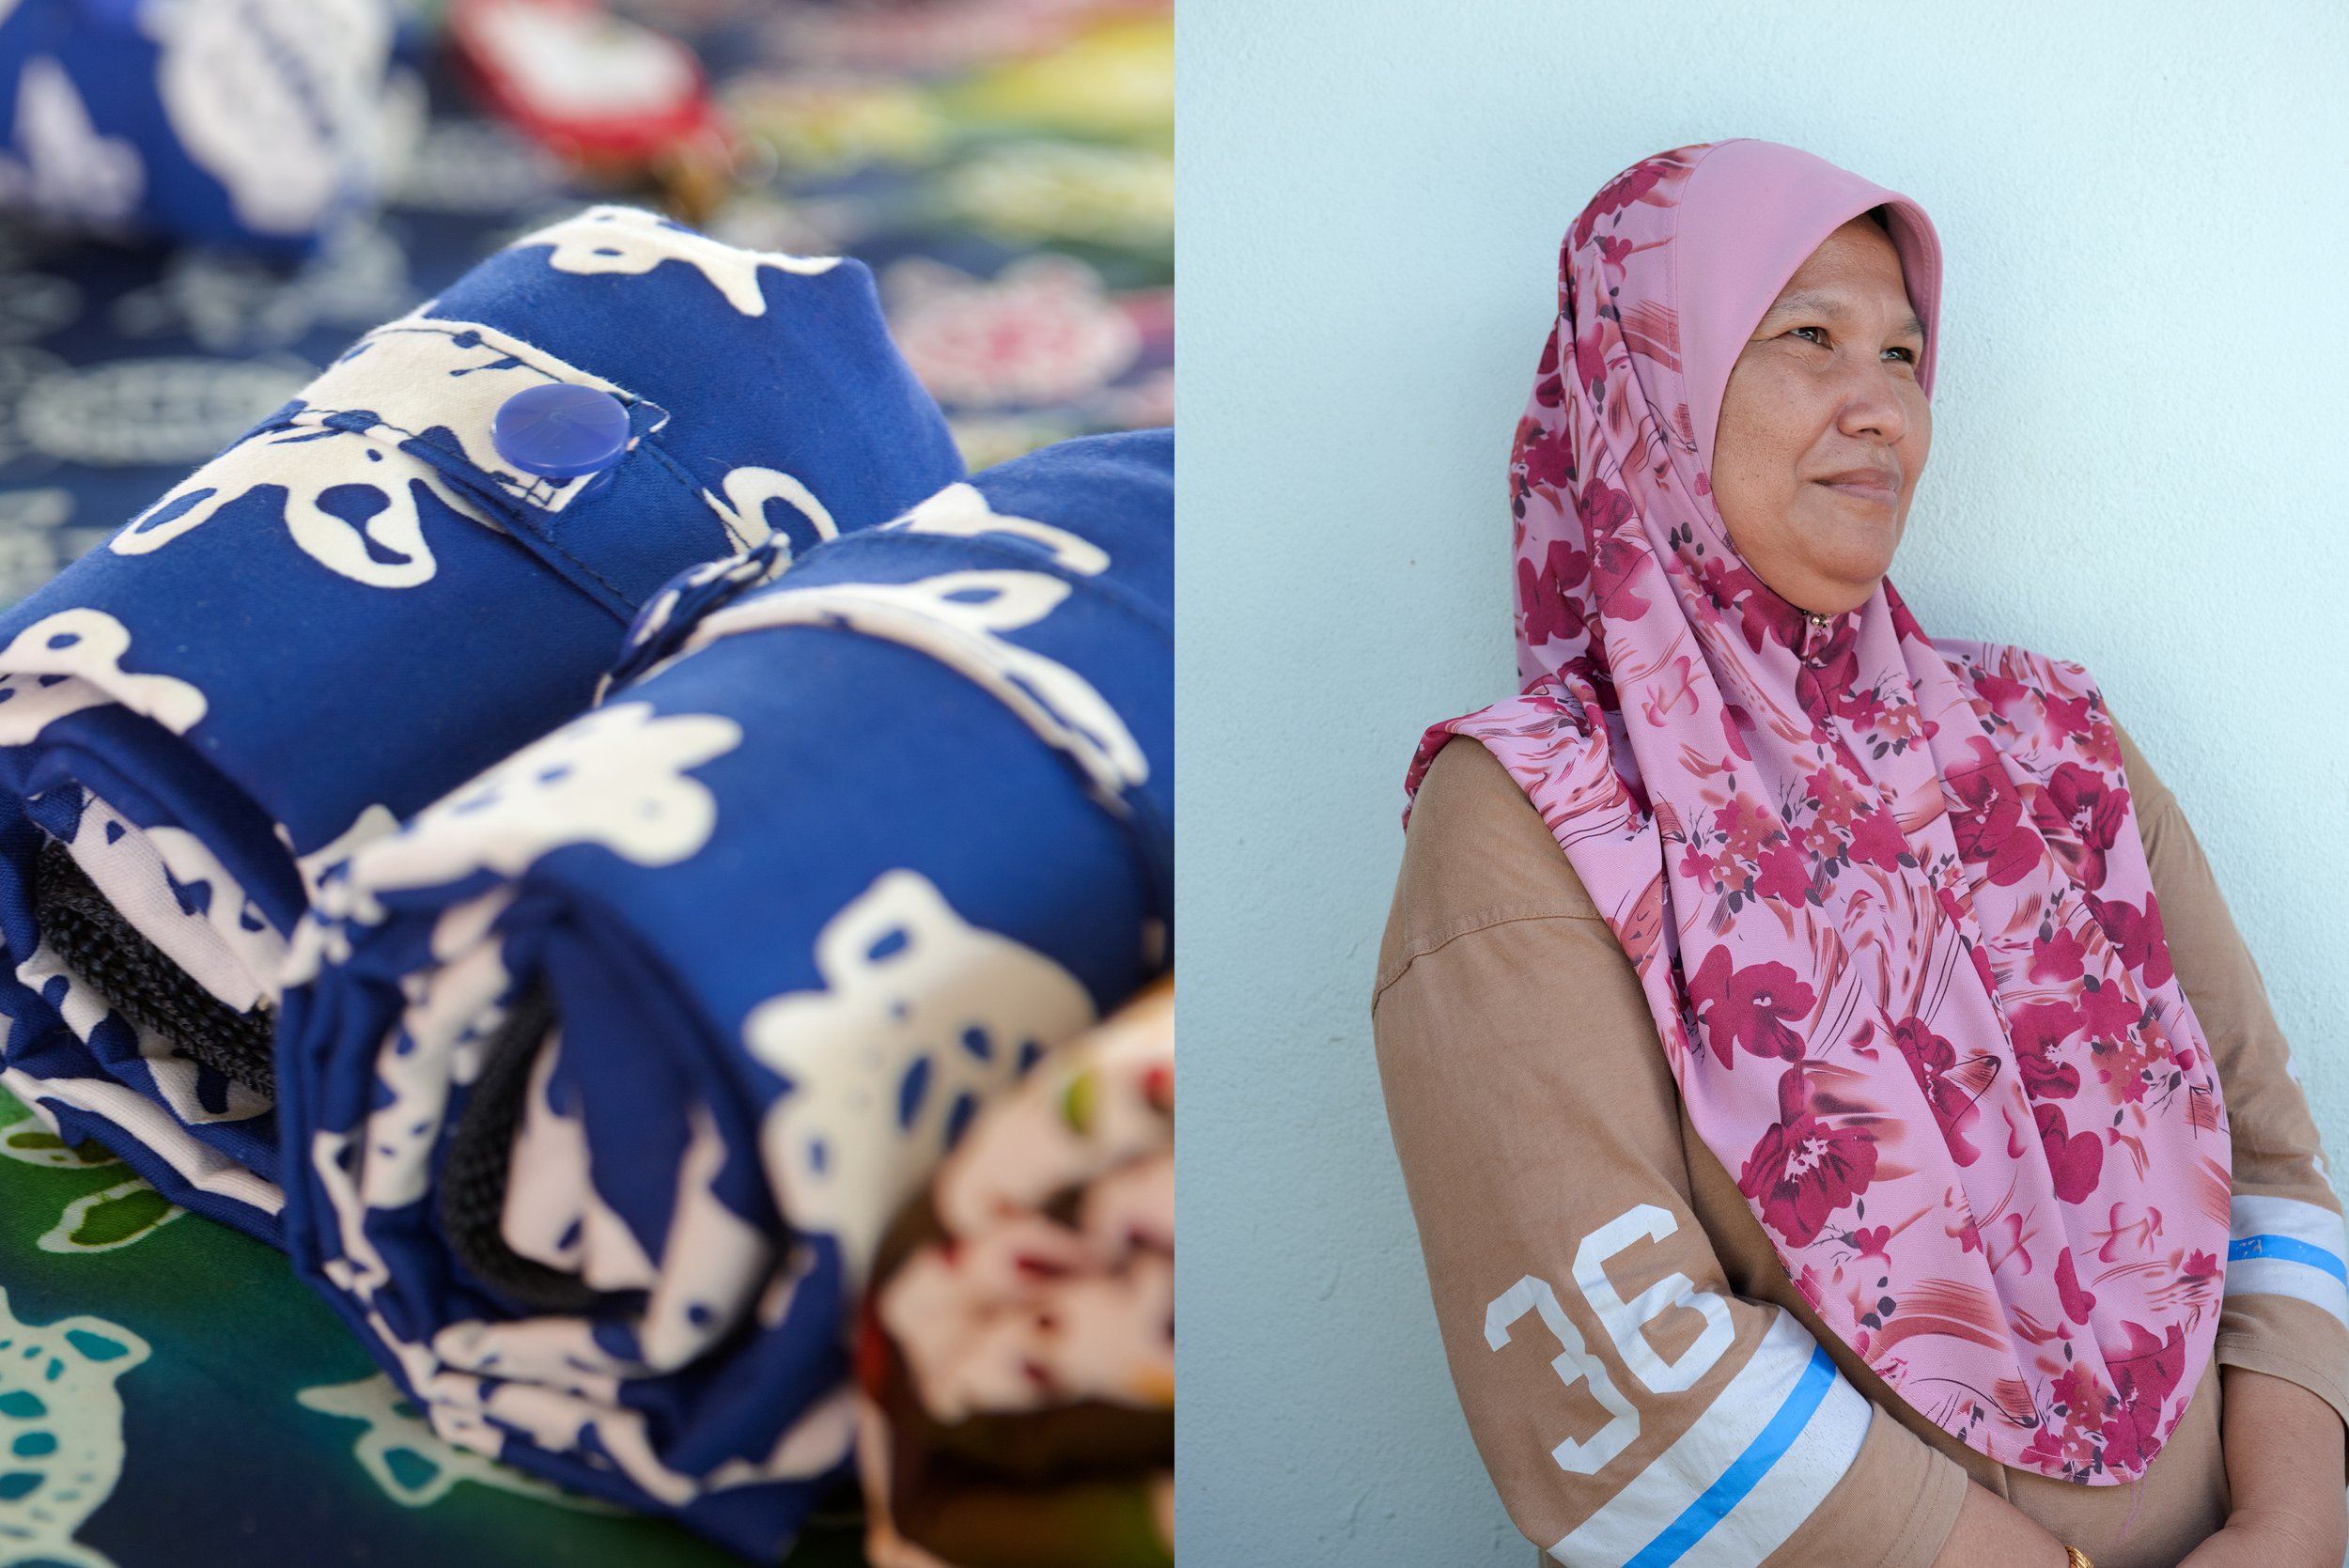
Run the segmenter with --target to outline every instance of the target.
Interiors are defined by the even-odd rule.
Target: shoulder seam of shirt
[[[1496,905],[1452,919],[1417,937],[1409,949],[1378,974],[1371,1000],[1374,1010],[1384,991],[1400,979],[1417,959],[1430,955],[1462,938],[1507,924],[1548,920],[1565,920],[1606,926],[1607,923],[1595,909],[1563,908],[1546,900]]]

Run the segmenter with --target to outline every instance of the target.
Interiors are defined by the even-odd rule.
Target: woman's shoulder
[[[1377,986],[1381,989],[1418,955],[1486,927],[1531,919],[1579,919],[1604,924],[1590,895],[1530,800],[1492,753],[1470,737],[1455,737],[1431,761],[1415,799],[1379,959]]]

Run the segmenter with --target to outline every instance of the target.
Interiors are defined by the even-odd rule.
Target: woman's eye
[[[1826,329],[1814,326],[1805,326],[1793,329],[1790,335],[1806,338],[1805,340],[1824,345],[1827,339]]]
[[[1919,355],[1915,349],[1906,347],[1894,347],[1884,351],[1888,354],[1894,356],[1913,365],[1918,362]]]

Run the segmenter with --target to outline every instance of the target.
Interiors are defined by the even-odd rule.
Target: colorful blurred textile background
[[[946,409],[974,470],[1066,436],[1173,423],[1173,29],[1170,0],[637,0],[625,13],[695,46],[744,152],[729,190],[697,224],[744,247],[859,256],[877,271],[903,351]],[[23,597],[298,390],[355,334],[428,299],[499,244],[616,192],[572,179],[553,158],[481,113],[436,69],[430,117],[387,207],[298,269],[222,251],[140,249],[45,235],[25,225],[0,225],[0,603]]]
[[[861,256],[879,274],[894,330],[976,469],[1069,435],[1172,423],[1173,26],[1167,0],[927,0],[817,4],[640,0],[624,13],[693,45],[746,156],[699,225],[738,245]],[[0,1558],[89,1563],[374,1562],[721,1563],[738,1560],[677,1528],[611,1513],[442,1444],[276,1253],[170,1206],[100,1149],[66,1150],[21,1106],[0,1094],[0,1339],[40,1344],[45,1359],[0,1362]],[[0,604],[28,593],[290,396],[357,334],[426,300],[502,242],[620,191],[574,179],[554,158],[488,117],[436,70],[430,118],[389,206],[298,268],[224,252],[131,248],[0,225]],[[788,1560],[801,1568],[862,1563],[853,1486]],[[64,1462],[119,1483],[64,1499]]]

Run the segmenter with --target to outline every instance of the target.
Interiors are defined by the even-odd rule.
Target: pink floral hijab
[[[1454,735],[1490,748],[1533,801],[1635,965],[1694,1126],[1735,1179],[1801,1292],[1837,1336],[1925,1417],[2000,1464],[2094,1485],[2139,1477],[2181,1416],[2214,1347],[2228,1230],[2231,1168],[2217,1068],[2174,976],[2112,724],[2084,668],[2014,646],[1928,638],[1888,580],[1857,610],[1819,621],[1777,595],[1739,559],[1709,492],[1714,425],[1736,354],[1786,280],[1839,225],[1882,208],[1928,338],[1918,374],[1930,394],[1939,282],[1938,239],[1916,204],[1785,146],[1737,140],[1662,153],[1612,179],[1577,220],[1563,248],[1560,310],[1511,458],[1521,695],[1429,730],[1407,787]]]

